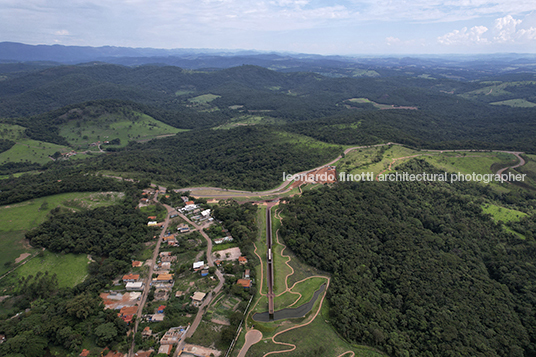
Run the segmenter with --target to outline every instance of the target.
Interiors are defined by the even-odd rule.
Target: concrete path
[[[257,343],[261,340],[263,335],[260,331],[254,329],[247,332],[245,338],[245,343],[237,357],[245,357],[248,351],[251,346]]]

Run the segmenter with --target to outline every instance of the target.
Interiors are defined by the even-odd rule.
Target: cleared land
[[[56,254],[44,250],[42,258],[41,253],[16,270],[16,275],[25,277],[31,275],[35,276],[37,272],[48,272],[49,275],[56,274],[58,281],[59,287],[72,287],[82,282],[87,274],[87,269],[89,261],[86,255],[63,254]]]
[[[164,135],[172,135],[185,130],[172,127],[147,115],[134,112],[128,117],[116,114],[105,114],[93,119],[83,120],[72,120],[63,125],[60,130],[60,135],[64,136],[72,146],[81,149],[90,149],[95,151],[99,150],[97,145],[90,146],[91,144],[100,142],[109,141],[116,139],[120,139],[120,144],[111,146],[116,147],[123,147],[127,145],[129,141],[145,141],[160,137]]]
[[[50,156],[57,152],[63,153],[71,151],[72,149],[68,147],[40,141],[33,140],[25,137],[24,132],[25,128],[23,126],[0,123],[0,138],[2,139],[14,141],[16,144],[7,151],[0,153],[0,165],[10,162],[30,162],[44,164],[51,161]]]
[[[115,192],[105,192],[87,193],[68,193],[44,197],[6,206],[0,206],[0,215],[2,218],[0,221],[0,275],[5,273],[10,270],[13,266],[6,266],[6,263],[14,263],[17,258],[22,254],[27,253],[36,253],[36,250],[30,247],[26,241],[24,236],[26,231],[36,227],[47,219],[49,213],[53,208],[59,207],[68,210],[75,211],[111,205],[117,202],[123,197],[123,193]]]
[[[490,103],[492,105],[506,105],[512,107],[516,107],[527,108],[536,107],[536,103],[531,102],[524,99],[511,99],[513,100],[508,100]]]

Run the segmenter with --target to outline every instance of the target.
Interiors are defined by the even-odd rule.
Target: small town
[[[147,251],[153,254],[146,259],[133,260],[130,272],[115,280],[111,289],[100,294],[106,309],[112,309],[127,324],[134,339],[132,356],[148,356],[152,353],[163,354],[170,356],[220,356],[221,352],[215,346],[209,347],[189,342],[202,321],[208,321],[214,329],[212,339],[224,328],[230,326],[229,320],[232,314],[240,311],[250,294],[253,283],[250,266],[228,230],[212,217],[210,207],[205,200],[197,201],[191,197],[178,195],[174,192],[166,193],[165,189],[145,189],[139,204],[139,210],[151,212],[156,209],[158,200],[175,204],[164,204],[166,211],[161,210],[147,217],[147,225],[153,228],[155,233],[153,241],[147,243]],[[106,357],[122,357],[127,355],[117,351],[105,350],[100,353]],[[183,325],[169,326],[170,321],[184,321]],[[85,349],[80,353],[81,357],[88,357],[91,351]],[[167,315],[174,317],[166,319]]]

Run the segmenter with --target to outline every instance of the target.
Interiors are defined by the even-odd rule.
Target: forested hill
[[[331,322],[344,337],[353,341],[377,346],[392,356],[534,356],[536,352],[536,291],[534,287],[536,272],[533,262],[536,246],[534,239],[523,240],[505,231],[481,211],[482,199],[493,192],[466,183],[453,186],[447,183],[397,182],[364,182],[342,184],[309,192],[291,199],[285,210],[282,233],[285,243],[307,263],[332,273],[333,279],[328,293],[331,309]],[[433,168],[415,160],[402,168],[407,171],[434,172]]]
[[[326,145],[298,136],[293,136],[270,127],[240,127],[229,131],[219,130],[209,130],[180,133],[175,136],[140,144],[133,143],[117,154],[99,157],[86,164],[94,170],[110,170],[118,172],[128,172],[137,178],[146,178],[171,183],[180,187],[186,187],[194,185],[209,185],[218,187],[243,189],[256,191],[270,189],[282,183],[282,172],[295,173],[325,164],[343,152],[342,147],[335,145]]]

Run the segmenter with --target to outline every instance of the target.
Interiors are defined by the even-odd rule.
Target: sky
[[[20,0],[0,0],[0,40],[30,44],[54,44],[88,46],[117,46],[130,47],[235,49],[345,55],[418,54],[478,54],[511,52],[524,53],[536,53],[536,0],[282,0]]]

